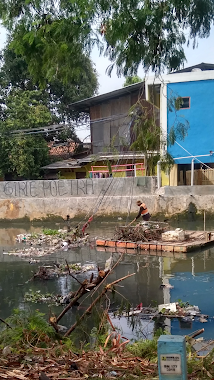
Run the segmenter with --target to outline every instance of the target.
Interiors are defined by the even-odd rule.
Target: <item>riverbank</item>
[[[100,334],[92,336],[91,343],[93,347],[88,346],[83,344],[82,348],[75,347],[73,339],[60,337],[47,323],[42,315],[38,313],[26,315],[17,312],[13,317],[9,318],[6,322],[9,327],[0,333],[0,378],[12,380],[17,379],[25,380],[30,379],[43,379],[48,380],[65,378],[68,379],[113,378],[122,377],[125,379],[135,379],[152,378],[157,376],[157,339],[133,345],[126,347],[129,342],[117,336],[113,339],[107,334]]]
[[[153,339],[149,340],[141,340],[131,344],[126,338],[122,338],[116,331],[109,332],[110,325],[107,327],[106,320],[102,322],[102,329],[91,334],[89,345],[83,343],[81,348],[75,346],[74,341],[71,337],[63,338],[60,334],[55,332],[47,322],[42,314],[38,312],[32,313],[17,310],[11,317],[4,321],[5,329],[0,332],[0,379],[18,380],[38,379],[43,380],[64,379],[114,379],[119,378],[135,380],[158,378],[157,341],[162,332],[159,329]],[[194,344],[198,341],[186,335],[188,379],[202,379],[207,380],[214,376],[213,359],[213,351],[201,357],[200,352],[194,349]]]

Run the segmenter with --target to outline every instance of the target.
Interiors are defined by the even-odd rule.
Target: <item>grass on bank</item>
[[[109,339],[109,344],[104,349],[104,343],[108,334],[106,329],[102,329],[101,333],[99,333],[99,327],[95,330],[94,328],[95,345],[92,350],[89,342],[80,348],[75,347],[74,342],[74,338],[75,334],[65,339],[56,333],[46,320],[44,315],[38,311],[14,310],[13,314],[5,321],[9,326],[5,325],[0,332],[0,358],[3,349],[8,345],[11,350],[11,354],[18,355],[20,363],[24,362],[26,355],[34,357],[36,352],[40,349],[46,349],[46,355],[52,354],[56,358],[66,356],[70,352],[77,353],[81,357],[86,351],[86,356],[91,354],[92,358],[98,351],[98,360],[100,357],[100,352],[108,356],[112,362],[119,352],[119,357],[129,357],[131,353],[135,358],[142,358],[154,369],[150,377],[149,372],[145,377],[142,373],[142,368],[136,366],[134,372],[130,373],[124,370],[126,379],[133,379],[153,378],[157,376],[157,344],[159,336],[163,333],[160,328],[151,340],[140,340],[134,343],[128,345],[121,351],[115,351],[110,348],[112,343]],[[187,343],[188,379],[207,379],[214,378],[214,370],[213,366],[214,358],[214,349],[204,358],[198,358],[192,350],[191,345]],[[117,370],[116,364],[114,369]]]

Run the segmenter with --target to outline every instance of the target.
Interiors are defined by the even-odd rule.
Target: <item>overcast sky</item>
[[[99,88],[99,94],[106,93],[117,89],[122,87],[125,80],[124,77],[117,78],[116,69],[114,69],[110,78],[106,73],[106,70],[110,63],[106,57],[100,56],[98,50],[94,47],[91,57],[95,65],[98,74]],[[202,62],[209,63],[214,63],[214,27],[213,27],[210,34],[209,38],[205,39],[198,40],[198,46],[193,50],[191,43],[190,46],[185,48],[185,52],[187,60],[185,67],[191,66]],[[4,29],[0,26],[0,49],[3,49],[6,39],[6,34]],[[88,133],[87,131],[79,131],[78,134],[80,138],[86,137]],[[142,79],[144,77],[144,73],[141,67],[138,74]]]

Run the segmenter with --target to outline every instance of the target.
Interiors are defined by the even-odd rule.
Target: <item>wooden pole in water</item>
[[[206,229],[206,222],[205,209],[204,211],[204,233]]]

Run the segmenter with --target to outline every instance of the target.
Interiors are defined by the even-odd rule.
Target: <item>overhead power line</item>
[[[74,125],[67,125],[61,124],[63,125],[57,124],[54,125],[47,126],[40,128],[24,129],[16,130],[9,132],[12,134],[25,134],[23,135],[32,134],[38,134],[43,133],[45,134],[53,132],[61,131],[65,129],[68,129]]]

